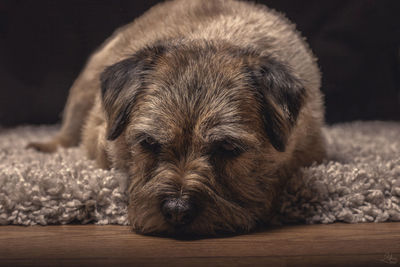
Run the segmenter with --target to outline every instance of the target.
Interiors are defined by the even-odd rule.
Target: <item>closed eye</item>
[[[233,158],[237,157],[242,154],[246,150],[245,146],[237,144],[231,140],[222,140],[220,141],[215,141],[211,146],[211,154],[214,156],[226,158]]]
[[[161,144],[154,139],[154,138],[147,134],[143,134],[138,137],[140,146],[147,151],[157,154],[160,152],[161,148]]]

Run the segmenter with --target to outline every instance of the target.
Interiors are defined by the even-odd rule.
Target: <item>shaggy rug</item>
[[[324,129],[328,147],[328,158],[321,164],[302,169],[290,181],[280,200],[281,206],[274,220],[278,224],[298,222],[309,223],[330,223],[339,221],[352,223],[367,222],[400,221],[400,122],[354,122],[329,126]],[[24,149],[28,142],[47,139],[56,132],[58,126],[23,126],[12,129],[0,129],[0,225],[12,224],[29,225],[65,224],[70,223],[127,224],[127,177],[116,170],[104,170],[96,168],[94,162],[86,159],[81,148],[61,149],[56,154],[46,154]]]

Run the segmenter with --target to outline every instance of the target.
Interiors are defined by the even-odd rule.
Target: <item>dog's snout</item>
[[[194,204],[190,201],[185,199],[179,198],[172,198],[163,202],[161,207],[161,211],[166,221],[173,225],[178,227],[186,225],[191,223],[196,216],[197,210]]]

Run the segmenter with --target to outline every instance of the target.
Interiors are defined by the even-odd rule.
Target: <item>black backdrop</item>
[[[0,0],[0,125],[14,125],[24,123],[53,123],[59,121],[69,88],[83,66],[89,54],[119,26],[129,22],[159,1],[153,0],[134,1],[129,0]],[[328,1],[314,0],[266,0],[258,1],[285,13],[293,21],[297,24],[298,28],[308,40],[319,61],[323,74],[323,91],[326,97],[327,112],[326,117],[329,123],[341,121],[375,119],[400,120],[400,0],[332,0]]]

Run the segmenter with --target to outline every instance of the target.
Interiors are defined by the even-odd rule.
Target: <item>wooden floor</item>
[[[400,266],[400,223],[370,223],[368,224],[342,224],[286,226],[251,234],[231,237],[193,240],[185,240],[137,235],[131,232],[128,227],[118,226],[75,225],[57,226],[36,226],[32,227],[14,226],[0,226],[0,266],[165,266],[325,266]]]

